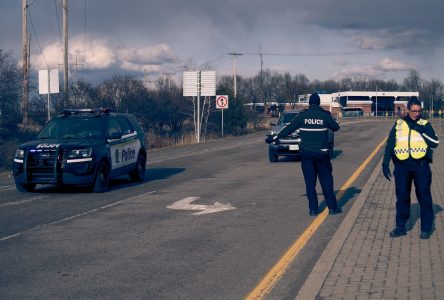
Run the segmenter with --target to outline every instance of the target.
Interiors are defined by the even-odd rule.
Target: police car
[[[105,192],[108,188],[110,178],[128,174],[133,181],[143,181],[145,177],[145,172],[147,157],[144,135],[134,116],[122,113],[113,113],[107,109],[67,109],[60,115],[52,119],[44,126],[35,139],[19,146],[16,151],[13,164],[13,173],[17,190],[24,192],[33,192],[37,184],[74,185],[85,185],[90,186],[93,192]]]

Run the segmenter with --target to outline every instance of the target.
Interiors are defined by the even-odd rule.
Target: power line
[[[33,22],[32,19],[30,10],[29,7],[27,11],[28,13],[30,22],[34,32],[38,46],[40,50],[42,56],[49,70],[49,64],[48,64],[46,59],[43,53],[43,51],[38,38],[38,35]]]
[[[351,52],[341,52],[321,53],[268,53],[256,52],[258,53],[250,52],[246,52],[242,54],[249,55],[255,55],[274,56],[329,56],[348,55],[354,55],[361,54],[363,53]]]
[[[219,56],[200,65],[199,68],[201,68],[205,66],[216,66],[226,62],[230,60],[230,56],[226,54],[223,54]]]

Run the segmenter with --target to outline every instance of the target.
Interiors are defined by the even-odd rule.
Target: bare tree
[[[20,118],[20,100],[21,76],[20,71],[17,67],[17,63],[12,58],[10,54],[3,52],[0,48],[0,131],[2,135],[16,128]]]
[[[432,79],[429,81],[424,81],[423,84],[423,88],[421,92],[421,97],[425,102],[425,106],[430,109],[431,112],[439,110],[442,108],[442,100],[444,96],[444,86],[442,82],[440,80],[436,79]]]
[[[403,89],[406,91],[419,91],[421,88],[423,84],[423,81],[420,74],[417,70],[413,69],[412,68],[409,72],[408,76],[404,79],[403,84]]]

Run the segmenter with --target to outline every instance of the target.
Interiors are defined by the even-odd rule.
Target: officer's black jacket
[[[309,107],[308,109],[303,111],[286,126],[278,132],[275,138],[277,139],[285,137],[298,129],[300,130],[301,141],[300,148],[303,150],[321,153],[328,151],[329,147],[328,140],[328,129],[335,131],[340,130],[340,125],[333,117],[330,112],[326,111],[319,106],[314,104]]]
[[[395,164],[398,160],[394,154],[394,150],[396,143],[396,128],[397,124],[396,123],[392,127],[388,137],[383,160],[383,165],[389,166],[391,158]],[[421,134],[429,148],[433,149],[437,147],[439,143],[439,141],[433,128],[429,121],[424,127],[425,130],[423,134]],[[409,114],[402,119],[408,124],[409,128],[414,128],[415,124],[419,119],[415,121],[411,119]],[[409,157],[408,160],[413,160],[413,158]],[[431,151],[428,155],[431,155]],[[429,157],[425,157],[427,158],[432,159]]]

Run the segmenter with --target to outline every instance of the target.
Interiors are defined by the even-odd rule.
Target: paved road
[[[250,135],[196,145],[152,151],[148,165],[148,180],[142,184],[131,184],[125,176],[113,182],[110,191],[104,194],[91,194],[82,189],[62,190],[52,187],[41,187],[36,193],[26,194],[19,193],[3,179],[0,184],[0,299],[21,298],[68,299],[91,298],[122,299],[242,299],[253,289],[313,220],[308,215],[303,180],[298,161],[283,158],[277,163],[269,163],[263,132]],[[339,189],[382,140],[393,121],[345,122],[335,141],[336,147],[334,162],[335,189]],[[268,299],[293,299],[322,251],[347,213],[327,219],[268,295]],[[174,210],[166,207],[187,197],[200,197],[191,204],[211,205],[217,202],[234,206],[233,210],[201,215],[192,215],[197,211]],[[364,185],[379,157],[376,157],[353,184],[341,201],[346,211]]]

